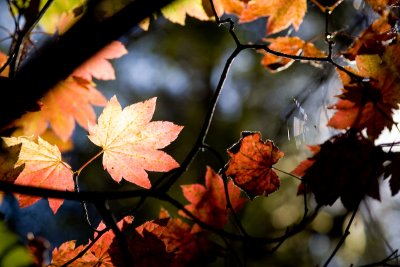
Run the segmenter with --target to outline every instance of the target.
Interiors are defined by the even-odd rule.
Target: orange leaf
[[[306,0],[294,0],[289,3],[285,0],[251,0],[243,11],[240,16],[240,22],[247,22],[252,21],[260,17],[268,16],[267,30],[267,34],[271,34],[279,32],[287,28],[292,24],[297,31],[302,22],[307,9]]]
[[[41,110],[37,112],[28,112],[21,118],[14,122],[15,126],[21,127],[23,131],[24,135],[31,135],[38,136],[44,133],[50,123],[53,130],[62,141],[66,142],[71,136],[75,127],[75,120],[83,129],[88,129],[88,123],[95,124],[96,116],[92,106],[104,106],[106,103],[106,99],[95,87],[91,79],[95,78],[105,80],[115,79],[114,69],[108,60],[119,57],[126,53],[125,47],[119,42],[113,42],[107,46],[79,67],[66,79],[60,82],[45,95],[41,100]]]
[[[339,129],[343,129],[354,128],[360,130],[366,128],[368,136],[376,139],[385,127],[390,129],[393,125],[392,113],[394,109],[397,109],[400,102],[400,63],[397,56],[400,51],[400,43],[387,47],[382,57],[378,55],[362,55],[356,57],[356,61],[359,75],[368,78],[361,82],[353,81],[348,75],[343,72],[339,72],[344,88],[342,89],[343,93],[339,96],[340,100],[336,104],[330,107],[337,110],[328,123],[329,126]]]
[[[4,53],[0,52],[0,68],[2,68],[5,63],[6,63],[8,58]],[[8,66],[0,73],[0,77],[8,77],[9,73],[9,66]]]
[[[100,80],[113,80],[116,78],[113,66],[111,64],[108,60],[118,58],[122,56],[127,53],[127,51],[123,44],[117,41],[112,42],[88,60],[85,62],[72,73],[72,77],[73,76],[79,77],[88,81],[91,81],[93,77]]]
[[[76,260],[73,264],[67,266],[80,266],[87,267],[91,266],[112,267],[115,265],[112,262],[110,257],[109,250],[115,236],[112,230],[109,230],[101,236],[97,242],[81,257]],[[64,265],[67,261],[73,258],[86,247],[82,245],[76,246],[76,240],[72,240],[62,244],[60,247],[54,249],[52,253],[52,262],[51,266],[60,266]],[[126,217],[118,223],[118,227],[122,228],[123,223],[127,222],[131,222],[131,217]],[[106,228],[105,227],[104,223],[100,223],[96,230],[101,231]],[[94,237],[95,239],[99,233],[95,233]]]
[[[381,17],[380,17],[373,22],[366,30],[364,30],[347,51],[344,52],[343,55],[350,60],[354,60],[357,55],[361,55],[370,54],[368,55],[377,54],[382,56],[388,46],[392,44],[396,41],[398,34],[395,27],[397,20],[390,17],[388,13],[386,13]]]
[[[325,53],[316,48],[312,43],[306,42],[298,37],[280,37],[276,38],[268,38],[264,40],[270,43],[269,48],[275,51],[281,52],[290,55],[301,55],[308,57],[324,57]],[[261,53],[265,55],[264,56],[261,62],[263,66],[272,72],[277,72],[286,69],[295,61],[292,59],[281,57],[276,56],[265,51],[261,49]]]
[[[151,186],[148,176],[145,170],[152,171],[165,172],[180,166],[171,156],[160,150],[168,145],[176,139],[183,127],[164,121],[150,121],[155,110],[156,102],[156,98],[134,104],[122,109],[115,95],[107,104],[98,120],[98,124],[89,127],[89,139],[95,144],[103,148],[104,153],[103,160],[103,166],[110,174],[115,181],[120,182],[122,178],[145,188],[150,188]]]
[[[222,178],[209,167],[207,167],[205,178],[205,186],[199,184],[183,185],[182,190],[185,197],[191,204],[186,205],[185,208],[195,215],[201,221],[218,228],[222,228],[226,223],[228,218],[229,212],[226,199],[224,186]],[[228,183],[228,190],[231,204],[235,211],[241,208],[246,201],[246,199],[240,197],[240,189],[235,186],[230,180]],[[181,210],[180,215],[187,217]]]
[[[42,109],[37,112],[29,112],[20,119],[15,122],[15,125],[22,127],[24,135],[33,135],[38,136],[44,133],[50,123],[54,132],[65,142],[70,138],[75,127],[75,121],[87,130],[89,122],[94,123],[96,118],[92,105],[97,105],[101,106],[105,105],[106,100],[102,94],[90,84],[83,84],[75,78],[70,77],[59,83],[51,90],[46,94],[42,100]]]
[[[238,15],[240,15],[243,11],[245,8],[248,1],[249,0],[213,0],[215,7],[216,8],[219,15],[223,12],[221,11],[223,11],[227,13],[232,13]]]
[[[37,143],[32,138],[26,137],[15,137],[7,138],[3,137],[3,140],[8,147],[17,145],[21,145],[21,149],[15,167],[17,168],[24,165],[24,169],[15,180],[15,183],[23,185],[39,186],[52,189],[65,190],[73,190],[74,186],[73,179],[73,173],[69,165],[62,161],[59,149],[55,146],[51,145],[39,137]],[[22,195],[18,195],[19,203],[21,207],[25,207],[31,205],[40,199],[37,197]],[[50,207],[55,214],[63,202],[63,200],[53,199],[49,199]]]
[[[284,157],[284,153],[277,148],[271,140],[261,141],[261,133],[257,132],[242,132],[241,139],[230,148],[227,151],[231,159],[228,164],[226,172],[226,175],[231,177],[235,183],[237,185],[247,193],[250,198],[261,195],[267,195],[277,190],[280,185],[280,181],[276,173],[272,169],[272,165],[276,164],[280,158]]]
[[[365,138],[360,134],[346,133],[348,134],[338,135],[333,137],[321,145],[312,147],[314,155],[301,163],[292,173],[302,176],[302,183],[300,184],[298,193],[301,194],[311,191],[315,195],[316,201],[319,205],[333,205],[339,197],[347,209],[351,210],[357,207],[359,202],[367,195],[379,200],[380,199],[378,178],[383,174],[384,169],[385,155],[381,148],[376,146],[369,140]],[[304,190],[306,186],[307,190]]]

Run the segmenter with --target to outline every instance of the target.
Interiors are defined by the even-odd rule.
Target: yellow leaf
[[[167,6],[162,9],[161,12],[163,16],[172,22],[177,23],[181,25],[185,25],[186,16],[188,15],[197,19],[202,20],[208,20],[209,18],[206,12],[203,7],[202,0],[176,0]]]
[[[21,149],[16,163],[14,167],[17,168],[24,165],[24,169],[15,180],[16,184],[35,186],[61,190],[73,190],[74,186],[73,179],[73,173],[69,165],[62,161],[61,154],[57,146],[53,146],[41,138],[39,136],[37,142],[32,138],[23,136],[21,137],[2,137],[3,140],[8,147],[19,145],[21,145]],[[21,208],[31,205],[40,199],[37,197],[19,195],[18,197]],[[64,200],[49,199],[50,206],[55,214]]]

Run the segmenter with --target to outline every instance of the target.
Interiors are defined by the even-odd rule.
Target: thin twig
[[[241,222],[241,221],[235,211],[230,200],[229,192],[228,187],[228,179],[223,169],[220,170],[224,186],[225,197],[226,201],[227,209],[230,210],[231,213],[235,223],[239,229],[240,231],[246,238],[250,236],[248,234],[247,232],[244,228]]]
[[[339,250],[350,233],[350,231],[349,230],[353,222],[358,210],[358,206],[360,205],[357,205],[357,206],[352,213],[351,217],[347,225],[344,233],[333,251],[329,257],[326,261],[323,266],[326,267],[327,267],[336,254]]]
[[[81,201],[83,212],[84,210],[85,219],[88,225],[92,230],[96,232],[100,232],[97,228],[93,226],[90,219],[86,201]],[[80,192],[79,183],[79,175],[75,175],[74,179],[74,187],[75,191],[79,193]]]
[[[397,260],[400,256],[398,253],[398,250],[396,249],[388,256],[382,260],[377,262],[372,263],[364,265],[357,266],[360,267],[367,267],[384,266],[399,266],[399,264],[398,263],[394,264],[389,264],[390,261]]]
[[[110,228],[106,228],[101,231],[97,233],[96,237],[81,251],[74,257],[72,258],[62,265],[59,267],[65,267],[71,264],[80,258],[101,238],[101,236],[104,234],[108,231],[111,229]]]
[[[115,219],[113,215],[108,206],[106,201],[105,201],[94,203],[105,224],[108,227],[112,230],[115,236],[115,241],[116,239],[120,252],[121,250],[122,257],[126,266],[134,266],[134,263],[129,251],[129,247],[126,238],[119,228]]]

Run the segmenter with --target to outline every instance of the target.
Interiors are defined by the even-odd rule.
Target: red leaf
[[[292,173],[299,175],[302,174],[302,182],[299,187],[299,193],[304,193],[304,184],[315,196],[316,200],[319,205],[332,205],[340,197],[345,207],[350,210],[356,208],[359,202],[367,195],[379,200],[379,186],[378,179],[384,170],[383,163],[385,160],[385,155],[382,150],[360,134],[354,134],[348,133],[341,135],[335,136],[321,145],[319,150],[315,150],[312,157],[302,162]]]
[[[218,228],[222,228],[226,223],[228,218],[229,212],[227,208],[227,202],[226,200],[224,186],[222,178],[209,167],[207,167],[205,178],[205,186],[200,184],[184,185],[182,186],[182,190],[185,197],[191,204],[186,205],[185,208],[195,215],[201,221]],[[228,190],[231,204],[234,210],[237,210],[243,206],[246,201],[246,199],[240,197],[240,189],[235,186],[230,180],[228,183]],[[180,215],[187,217],[181,210]]]
[[[226,175],[231,177],[237,186],[238,186],[246,192],[250,198],[261,195],[267,195],[279,189],[280,181],[276,173],[272,169],[272,165],[276,164],[280,158],[284,157],[284,153],[277,148],[271,140],[261,141],[261,133],[257,132],[242,132],[240,140],[230,148],[227,151],[231,159],[228,164]]]
[[[131,257],[136,266],[167,266],[178,267],[189,266],[203,262],[215,253],[211,248],[208,241],[204,237],[204,233],[198,232],[194,232],[191,226],[179,219],[175,218],[170,218],[168,213],[162,209],[159,219],[149,221],[138,227],[134,228],[132,224],[124,223],[122,230],[126,238]],[[112,256],[112,262],[117,266],[124,266],[118,245],[115,240],[111,245],[109,251]]]

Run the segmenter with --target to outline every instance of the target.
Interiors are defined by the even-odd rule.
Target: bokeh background
[[[157,96],[157,107],[154,120],[168,120],[185,127],[177,140],[165,150],[181,162],[194,144],[204,119],[205,114],[227,58],[236,46],[224,25],[219,27],[213,22],[202,22],[188,17],[185,26],[176,25],[160,17],[152,22],[148,32],[136,27],[120,39],[126,46],[129,52],[126,56],[112,61],[118,78],[114,81],[97,82],[97,86],[107,98],[116,95],[123,106]],[[206,141],[227,161],[226,149],[239,139],[241,131],[260,131],[265,139],[271,139],[286,154],[276,167],[288,173],[309,155],[306,146],[321,143],[336,132],[326,127],[326,123],[332,112],[326,108],[335,101],[334,96],[340,92],[340,84],[333,68],[327,64],[317,68],[308,64],[296,62],[288,69],[272,74],[260,65],[262,55],[254,51],[244,51],[235,59],[228,76]],[[368,198],[364,201],[351,228],[351,233],[330,266],[360,265],[381,260],[400,245],[398,221],[399,207],[398,197],[391,197],[386,183],[381,180],[381,203]],[[271,255],[262,247],[249,251],[237,244],[233,245],[241,257],[246,254],[248,266],[308,266],[322,264],[330,254],[343,233],[350,216],[338,200],[332,207],[324,208],[313,222],[302,232],[284,242],[278,251]],[[51,212],[45,199],[26,209],[18,209],[16,201],[12,196],[8,196],[1,208],[6,218],[23,237],[29,232],[48,239],[54,247],[67,240],[76,239],[80,243],[86,243],[93,233],[85,221],[85,216],[80,203],[66,201],[55,217]],[[267,197],[259,197],[249,203],[239,214],[245,228],[251,235],[272,237],[282,235],[287,228],[300,220],[304,213],[303,198],[297,195],[298,180],[278,171],[282,183],[279,191]],[[331,15],[330,29],[336,33],[335,54],[351,42],[352,38],[373,21],[374,15],[362,1],[345,0]],[[324,14],[313,3],[308,3],[309,10],[298,32],[291,29],[279,35],[295,35],[314,42],[321,50],[327,50],[324,42]],[[180,184],[203,183],[206,166],[212,166],[216,171],[221,167],[213,154],[206,151],[200,153],[190,168],[173,187],[170,193],[183,203],[187,203],[181,193]],[[128,190],[136,187],[125,182],[116,184],[103,169],[99,159],[80,175],[81,189],[100,190]],[[76,170],[99,150],[87,138],[87,133],[78,126],[73,136],[74,149],[64,155]],[[242,43],[259,42],[265,37],[266,19],[260,19],[251,23],[236,26],[236,31]],[[161,206],[165,208],[174,216],[178,216],[176,209],[167,203],[149,199],[135,215],[137,224],[157,217]],[[13,32],[13,26],[5,0],[0,2],[0,50],[7,53],[10,42],[6,29]],[[110,206],[118,214],[137,204],[137,198],[110,202]],[[100,219],[94,208],[88,205],[90,221],[96,226]],[[386,131],[379,142],[390,142],[399,137],[397,132],[390,134]],[[210,266],[235,266],[234,260],[220,259]],[[310,209],[314,207],[313,197],[308,197]],[[35,39],[49,38],[38,32]],[[155,180],[160,175],[152,172],[151,179]]]

